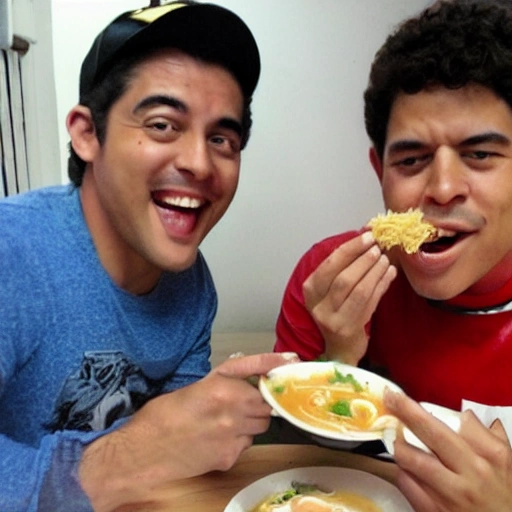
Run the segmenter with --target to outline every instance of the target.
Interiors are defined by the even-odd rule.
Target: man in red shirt
[[[299,260],[286,289],[276,329],[276,351],[296,351],[304,360],[323,356],[383,372],[416,401],[427,401],[460,410],[463,398],[491,405],[512,405],[512,65],[512,12],[504,1],[450,0],[437,3],[415,18],[405,21],[389,38],[376,55],[365,96],[365,125],[372,144],[370,159],[382,188],[385,207],[399,213],[418,207],[437,229],[437,239],[423,245],[416,254],[407,254],[397,247],[383,253],[367,228],[334,236],[316,244]],[[402,470],[399,485],[417,510],[445,510],[454,511],[509,510],[512,506],[512,454],[506,434],[498,422],[488,430],[469,412],[462,415],[461,436],[452,432],[408,398],[388,396],[388,405],[438,457],[423,453],[403,443],[397,443],[395,457]]]

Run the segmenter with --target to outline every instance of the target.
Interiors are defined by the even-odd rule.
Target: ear
[[[369,151],[369,158],[372,166],[379,180],[379,182],[382,182],[382,178],[383,172],[382,162],[377,153],[374,147],[372,146]]]
[[[92,162],[100,147],[95,131],[95,128],[91,113],[89,108],[82,105],[76,105],[68,114],[66,120],[67,129],[71,139],[71,144],[74,150],[80,158],[86,162]]]

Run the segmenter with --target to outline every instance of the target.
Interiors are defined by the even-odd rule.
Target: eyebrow
[[[503,145],[508,145],[512,142],[509,138],[502,134],[497,132],[486,132],[481,134],[475,135],[463,140],[456,145],[460,147],[471,146],[486,143],[495,143]],[[428,146],[424,143],[414,139],[405,139],[394,142],[390,145],[387,151],[388,154],[398,153],[413,150],[419,150]]]
[[[388,154],[399,153],[405,151],[413,150],[417,150],[425,147],[425,144],[415,140],[404,139],[394,142],[388,147],[387,152]]]
[[[143,99],[134,107],[134,114],[145,109],[160,105],[165,105],[177,110],[182,113],[187,113],[189,110],[186,104],[180,100],[172,96],[162,95],[153,95]],[[242,125],[238,120],[230,117],[221,117],[216,124],[218,126],[232,131],[241,137],[243,132]]]
[[[232,131],[241,138],[243,131],[242,126],[240,122],[232,118],[226,117],[224,117],[219,120],[217,124],[219,127],[227,129]]]
[[[142,100],[134,106],[133,112],[136,113],[140,111],[154,106],[161,105],[165,105],[184,113],[188,112],[188,109],[185,103],[178,99],[174,97],[165,95],[152,95]]]
[[[497,132],[488,132],[480,134],[467,138],[458,145],[464,146],[468,146],[480,144],[485,143],[495,143],[503,145],[508,145],[512,142],[509,138],[502,134]]]

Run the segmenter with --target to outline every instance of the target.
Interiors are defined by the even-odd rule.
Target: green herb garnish
[[[364,389],[362,385],[358,382],[352,374],[343,375],[339,370],[334,368],[335,376],[329,379],[329,383],[334,383],[338,382],[351,384],[356,392],[362,391]]]
[[[284,503],[299,494],[297,492],[295,489],[290,489],[275,497],[270,503],[271,504],[280,504]]]
[[[320,490],[318,486],[314,484],[300,483],[302,482],[292,481],[291,486],[293,487],[277,495],[270,503],[271,505],[285,503],[294,497],[300,495],[307,495],[316,492]]]
[[[340,400],[331,405],[329,408],[330,411],[337,415],[347,417],[351,417],[352,415],[350,408],[350,404],[349,400]]]

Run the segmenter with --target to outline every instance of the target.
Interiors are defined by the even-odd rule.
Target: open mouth
[[[169,236],[182,238],[192,236],[196,229],[200,220],[201,214],[210,203],[203,198],[191,195],[186,195],[183,193],[171,192],[168,190],[158,190],[151,193],[153,203],[159,208],[161,220]]]
[[[437,234],[437,238],[431,241],[426,242],[420,246],[420,251],[426,253],[439,253],[448,250],[461,240],[469,234],[466,233],[448,232],[440,229]]]

